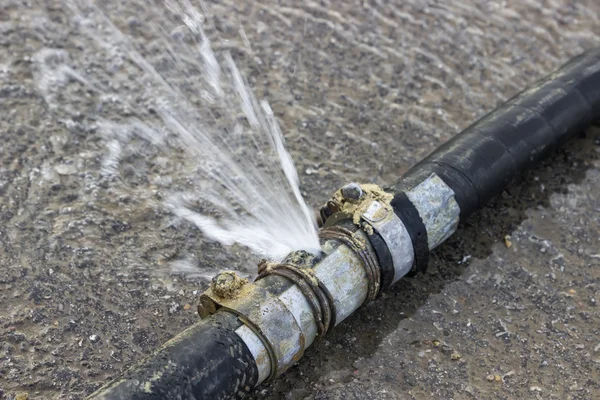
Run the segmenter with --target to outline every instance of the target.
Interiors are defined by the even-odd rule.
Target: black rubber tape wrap
[[[427,231],[425,226],[418,211],[414,205],[409,199],[403,191],[395,194],[391,204],[394,211],[403,223],[410,236],[414,251],[414,264],[412,270],[406,275],[413,276],[419,272],[424,272],[427,268],[429,260],[429,252]]]
[[[480,208],[489,200],[498,194],[523,171],[536,163],[549,151],[600,118],[600,47],[586,52],[575,58],[558,70],[517,95],[469,127],[439,148],[411,169],[397,182],[388,189],[395,193],[401,193],[411,189],[435,173],[452,188],[461,211],[461,220]]]
[[[392,285],[394,278],[394,274],[395,274],[392,256],[384,240],[378,232],[374,232],[369,237],[370,242],[376,255],[381,271],[381,280],[380,285],[382,289],[387,289]]]
[[[129,370],[119,379],[91,396],[93,400],[143,400],[202,399],[229,399],[248,391],[257,381],[258,373],[253,356],[235,331],[242,324],[234,314],[227,312],[219,312],[195,324],[164,345],[140,365]]]

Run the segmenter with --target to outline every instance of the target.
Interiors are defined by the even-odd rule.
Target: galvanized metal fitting
[[[318,278],[310,267],[302,263],[298,258],[290,257],[296,254],[308,253],[301,251],[290,254],[287,259],[296,263],[288,262],[278,263],[260,262],[259,267],[257,281],[271,275],[276,275],[281,276],[291,281],[302,293],[311,306],[312,312],[317,329],[317,335],[321,340],[331,327],[335,326],[335,309],[334,300],[326,286]],[[309,257],[314,260],[314,255]]]
[[[371,301],[375,299],[379,293],[381,286],[381,270],[374,252],[370,251],[367,238],[355,235],[355,233],[341,226],[334,225],[321,230],[319,234],[320,238],[325,239],[329,239],[338,241],[344,245],[362,260],[362,265],[366,274],[368,283],[368,293],[367,300]]]
[[[428,178],[410,190],[406,192],[406,195],[416,208],[426,228],[429,250],[432,250],[443,242],[455,232],[458,226],[460,217],[460,208],[456,200],[454,191],[436,174],[431,174]]]
[[[369,298],[371,282],[364,258],[375,259],[375,255],[365,232],[360,229],[352,234],[352,240],[362,244],[358,253],[354,247],[336,238],[322,241],[322,255],[306,257],[300,252],[291,253],[283,262],[293,264],[294,268],[277,268],[269,263],[261,263],[261,271],[271,273],[255,283],[247,283],[227,272],[216,278],[207,291],[201,295],[198,310],[203,318],[217,312],[225,311],[234,313],[243,323],[235,332],[244,342],[254,358],[258,373],[257,384],[273,378],[287,370],[302,356],[304,350],[327,331],[326,320],[331,328],[348,317]],[[291,277],[282,287],[282,279],[271,272],[280,272],[287,269],[303,276]],[[236,290],[227,290],[232,283]],[[324,326],[319,325],[319,317]]]
[[[200,316],[204,318],[220,310],[228,311],[237,315],[254,336],[260,340],[263,349],[265,349],[268,362],[256,363],[260,370],[262,364],[262,373],[267,375],[265,379],[271,379],[284,372],[297,362],[303,355],[305,348],[305,338],[301,328],[293,314],[279,298],[270,293],[263,287],[256,284],[244,283],[244,280],[232,272],[225,272],[218,275],[209,289],[201,295],[198,309]],[[236,290],[228,290],[227,285],[234,285]]]
[[[391,255],[394,268],[394,275],[392,280],[392,284],[396,282],[411,270],[415,259],[412,241],[409,233],[401,219],[397,216],[389,203],[385,203],[374,199],[368,206],[361,216],[362,220],[367,223],[371,229],[379,234],[385,243]]]
[[[324,227],[334,225],[339,219],[350,219],[356,225],[360,227],[369,235],[376,233],[380,235],[388,249],[392,258],[394,272],[391,284],[394,283],[409,272],[412,268],[415,259],[413,246],[411,238],[403,222],[395,213],[390,204],[393,198],[392,194],[386,192],[378,186],[373,184],[367,184],[359,185],[354,182],[345,186],[336,193],[321,210],[321,216],[325,218]],[[360,197],[355,196],[359,191],[355,186],[360,188]]]
[[[338,190],[320,211],[324,227],[332,226],[342,219],[350,220],[370,235],[376,232],[381,236],[391,255],[394,272],[392,284],[396,282],[412,270],[415,262],[415,249],[410,235],[406,226],[401,218],[397,216],[392,207],[391,202],[394,196],[376,185],[351,183]],[[455,197],[454,191],[436,174],[432,174],[420,184],[405,192],[407,198],[414,206],[424,224],[427,235],[427,246],[430,251],[446,240],[457,228],[460,215],[460,209]]]

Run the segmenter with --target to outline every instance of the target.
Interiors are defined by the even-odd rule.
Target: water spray
[[[426,271],[430,252],[452,235],[462,221],[499,193],[523,171],[539,162],[544,155],[600,118],[600,49],[594,49],[581,55],[511,99],[460,133],[416,165],[394,184],[383,188],[374,185],[351,183],[340,189],[320,210],[320,254],[316,255],[301,251],[292,252],[280,263],[261,262],[257,279],[251,283],[232,272],[222,272],[213,279],[209,289],[201,295],[198,308],[201,320],[166,343],[141,363],[92,395],[92,399],[217,399],[241,397],[259,384],[273,380],[299,361],[307,348],[344,320],[363,304],[372,300],[403,277]]]

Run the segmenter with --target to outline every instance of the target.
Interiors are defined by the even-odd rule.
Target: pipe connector
[[[262,380],[274,378],[287,370],[301,358],[305,349],[305,337],[299,324],[294,315],[279,297],[271,293],[264,287],[255,283],[248,283],[234,272],[225,272],[218,275],[213,281],[210,287],[201,295],[198,309],[200,316],[204,318],[219,311],[227,311],[235,314],[243,322],[246,329],[244,333],[255,341],[257,337],[260,343],[255,343],[260,350],[255,356]]]
[[[457,228],[460,216],[460,208],[456,200],[454,191],[436,174],[432,174],[424,180],[406,191],[390,193],[376,185],[350,183],[338,190],[320,211],[324,228],[334,225],[343,219],[350,220],[365,231],[373,243],[386,278],[383,287],[391,285],[407,274],[425,270],[428,260],[428,253],[448,238]],[[384,242],[379,247],[375,242]]]
[[[390,272],[385,275],[390,277],[383,282],[384,286],[388,286],[396,282],[412,270],[415,258],[412,241],[409,233],[403,222],[396,214],[391,204],[394,196],[375,184],[365,184],[349,183],[336,192],[321,210],[320,214],[324,222],[322,226],[326,227],[337,224],[340,219],[350,220],[364,231],[372,241],[375,235],[382,245],[375,249],[378,254],[380,267]],[[381,261],[384,257],[383,252],[391,258],[389,265],[384,265]]]
[[[377,185],[373,184],[360,184],[352,182],[347,184],[333,194],[331,198],[320,210],[320,215],[325,227],[333,225],[343,219],[349,219],[356,225],[361,226],[362,215],[370,205],[374,201],[389,205],[394,196]]]
[[[314,256],[304,252],[293,252],[281,263],[260,263],[259,276],[255,282],[249,283],[232,272],[225,272],[218,275],[200,298],[199,313],[204,319],[214,313],[229,312],[235,314],[243,325],[234,331],[243,341],[254,358],[258,372],[257,384],[272,379],[289,369],[303,354],[305,349],[350,315],[367,300],[371,300],[379,293],[380,279],[376,255],[365,232],[361,229],[351,230],[341,227],[335,227],[322,230],[322,254]]]

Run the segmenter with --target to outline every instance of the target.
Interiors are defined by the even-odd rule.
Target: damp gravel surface
[[[85,47],[62,1],[3,0],[0,11],[0,399],[80,399],[137,362],[163,342],[196,320],[197,294],[215,271],[225,268],[254,273],[256,261],[242,248],[227,249],[203,240],[197,228],[172,222],[172,216],[158,205],[163,183],[181,180],[182,155],[147,153],[122,160],[122,179],[103,180],[100,173],[107,151],[107,140],[95,127],[95,108],[80,111],[88,99],[86,88],[71,74],[52,108],[36,80],[39,59],[48,54],[60,54],[75,64],[100,69],[120,68],[111,59],[82,52]],[[274,383],[259,387],[251,397],[278,399],[594,399],[600,395],[600,128],[591,128],[509,187],[503,194],[461,226],[455,236],[433,253],[427,274],[403,281],[336,328],[332,334],[309,350],[302,361]],[[311,206],[317,207],[337,188],[351,180],[381,184],[391,182],[429,152],[525,86],[587,48],[600,45],[600,5],[595,0],[495,1],[248,1],[226,0],[210,4],[225,33],[245,32],[226,44],[257,95],[268,99],[279,120],[300,175],[301,188]],[[139,27],[155,2],[124,2],[113,17],[123,32],[145,38]],[[199,267],[195,278],[169,275],[165,267],[170,261],[188,257]],[[138,78],[115,72],[110,77],[112,85],[136,89]],[[117,101],[102,109],[118,121],[130,112]]]

